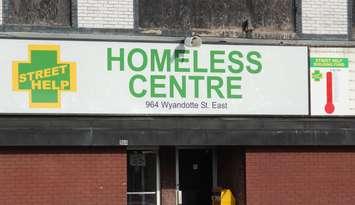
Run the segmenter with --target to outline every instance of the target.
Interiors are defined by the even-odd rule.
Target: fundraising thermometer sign
[[[355,66],[354,62],[355,56],[355,49],[351,48],[310,48],[310,65],[311,87],[311,114],[314,115],[336,116],[343,115],[355,115]]]
[[[261,46],[217,45],[203,45],[198,48],[189,48],[179,44],[159,43],[148,43],[73,41],[54,41],[12,40],[0,40],[0,60],[1,66],[0,85],[0,113],[53,113],[136,115],[157,115],[161,114],[186,115],[209,115],[213,114],[224,115],[253,115],[257,114],[270,115],[308,115],[307,66],[307,47]]]

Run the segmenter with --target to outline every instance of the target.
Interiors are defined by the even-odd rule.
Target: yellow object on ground
[[[236,202],[235,197],[234,197],[232,192],[230,191],[232,190],[227,189],[223,189],[221,192],[221,205],[236,205]]]

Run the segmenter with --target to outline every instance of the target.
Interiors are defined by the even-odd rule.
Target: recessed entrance
[[[178,149],[178,169],[177,167],[178,174],[178,204],[184,205],[211,204],[211,193],[213,182],[213,154],[212,149]]]

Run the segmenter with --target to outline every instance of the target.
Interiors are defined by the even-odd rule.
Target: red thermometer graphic
[[[326,81],[327,87],[326,85],[327,91],[327,104],[325,106],[325,111],[329,114],[333,113],[335,109],[333,102],[333,76],[332,72],[327,72],[326,75]]]

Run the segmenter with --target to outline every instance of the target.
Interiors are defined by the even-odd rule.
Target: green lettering
[[[157,93],[157,90],[155,89],[161,88],[165,88],[165,84],[163,83],[158,83],[157,80],[163,80],[167,78],[163,75],[151,75],[150,79],[151,83],[151,97],[157,98],[161,98],[166,97],[166,94],[164,93]]]
[[[128,55],[128,66],[129,66],[131,70],[139,72],[139,71],[143,71],[146,68],[147,64],[147,55],[145,51],[143,49],[139,48],[135,48],[131,50]],[[135,54],[140,54],[142,61],[141,65],[137,66],[138,65],[134,65],[134,58],[133,58]]]
[[[249,65],[245,67],[247,68],[245,69],[247,69],[249,73],[255,74],[261,72],[262,68],[262,65],[260,61],[258,60],[262,57],[260,53],[256,51],[252,51],[247,54],[247,58],[248,62],[249,62],[257,67],[253,67]],[[255,59],[256,58],[258,59]]]
[[[235,84],[238,82],[236,81],[241,81],[242,78],[239,76],[234,76],[232,77],[227,77],[227,98],[230,99],[230,98],[233,99],[241,99],[242,97],[242,95],[238,94],[233,94],[233,90],[239,90],[241,89],[241,85]]]
[[[239,73],[243,71],[244,65],[242,61],[237,58],[243,58],[243,54],[239,51],[232,51],[231,53],[230,51],[228,58],[229,56],[229,59],[232,63],[237,65],[237,67],[235,67],[231,65],[228,66],[229,71],[232,73]]]
[[[195,50],[193,52],[193,68],[194,72],[206,72],[208,71],[207,68],[199,68],[198,61],[198,52],[199,51]]]
[[[223,68],[218,68],[217,69],[216,64],[224,63],[225,62],[224,59],[219,59],[218,60],[217,55],[224,55],[225,53],[225,51],[219,50],[214,50],[210,51],[210,66],[211,72],[218,73],[224,73],[225,71],[225,69]]]
[[[176,89],[178,92],[181,98],[186,98],[186,76],[182,76],[180,85],[178,81],[177,81],[175,76],[170,76],[169,83],[170,81],[170,96],[171,98],[175,97],[174,90]]]
[[[203,76],[189,76],[188,79],[194,81],[194,96],[195,98],[199,98],[199,81],[203,80],[206,78]]]
[[[208,76],[207,79],[207,97],[210,98],[212,97],[212,90],[216,91],[215,92],[219,97],[220,98],[224,98],[222,91],[221,93],[221,89],[223,86],[223,79],[219,77],[215,76]],[[216,84],[212,83],[214,82],[218,83]]]
[[[139,98],[137,97],[143,97],[145,96],[147,91],[144,89],[143,88],[141,92],[137,92],[134,88],[135,82],[137,79],[142,80],[140,81],[145,82],[147,81],[145,77],[142,75],[137,74],[133,76],[132,77],[129,82],[129,90],[132,96]]]
[[[183,55],[188,54],[189,54],[189,50],[175,50],[175,55],[174,53],[175,59],[175,71],[178,72],[189,72],[189,68],[186,68],[180,67],[180,63],[188,63],[189,61],[189,59],[188,58],[184,58]]]
[[[167,49],[164,49],[163,54],[161,59],[159,58],[159,54],[157,49],[152,49],[151,52],[151,71],[155,71],[156,66],[159,72],[163,72],[164,68],[166,68],[169,73],[171,69],[171,57],[170,59],[171,54],[171,50]]]
[[[112,48],[107,48],[107,69],[108,71],[112,71],[112,65],[113,61],[119,61],[120,63],[120,71],[123,71],[124,69],[124,49],[122,48],[120,48],[120,55],[116,57],[112,56]]]

